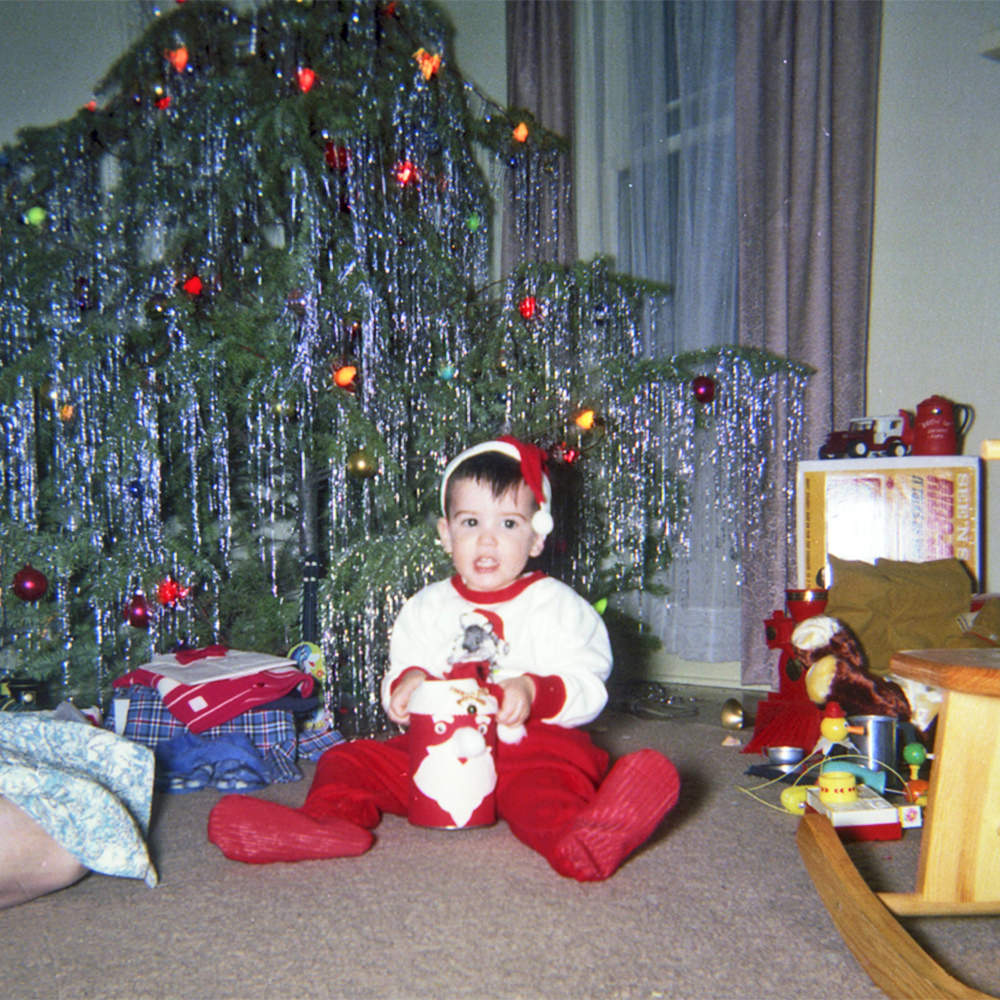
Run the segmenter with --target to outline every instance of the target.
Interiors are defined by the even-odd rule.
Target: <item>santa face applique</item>
[[[426,681],[417,688],[410,701],[410,746],[411,792],[408,813],[410,822],[417,825],[452,829],[491,824],[496,818],[494,796],[496,781],[495,755],[497,699],[473,677],[454,680]]]

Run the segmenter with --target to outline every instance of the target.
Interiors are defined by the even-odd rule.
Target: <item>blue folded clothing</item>
[[[273,763],[261,754],[247,735],[242,733],[231,733],[208,738],[183,730],[169,740],[159,743],[154,749],[156,760],[156,787],[164,791],[177,792],[193,791],[210,786],[227,791],[257,789],[281,779]]]

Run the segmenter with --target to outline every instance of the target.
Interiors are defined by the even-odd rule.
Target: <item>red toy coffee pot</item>
[[[955,455],[960,453],[962,439],[975,418],[972,408],[964,404],[954,403],[938,394],[923,401],[918,405],[913,430],[912,455]]]

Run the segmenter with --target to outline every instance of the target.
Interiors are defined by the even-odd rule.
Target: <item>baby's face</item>
[[[462,479],[451,484],[451,512],[448,518],[441,518],[438,523],[439,537],[444,548],[451,556],[455,569],[470,589],[484,591],[498,591],[511,584],[521,575],[529,558],[540,554],[545,540],[531,529],[531,518],[537,506],[531,490],[523,482],[496,498],[489,486],[476,480]]]

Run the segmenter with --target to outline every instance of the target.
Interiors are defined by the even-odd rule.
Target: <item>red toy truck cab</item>
[[[900,410],[897,416],[871,416],[852,419],[846,431],[833,431],[819,451],[819,458],[824,459],[847,457],[864,457],[868,455],[880,455],[900,457],[909,453],[912,443],[912,416],[906,411]]]

